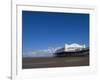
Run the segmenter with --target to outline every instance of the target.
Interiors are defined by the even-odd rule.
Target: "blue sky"
[[[48,12],[44,12],[28,11],[22,11],[22,40],[23,50],[31,49],[35,50],[42,49],[46,49],[50,47],[59,47],[57,46],[63,47],[65,43],[69,44],[73,43],[86,44],[88,47],[89,43],[89,14],[72,13],[64,13]]]

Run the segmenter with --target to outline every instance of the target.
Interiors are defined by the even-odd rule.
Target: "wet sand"
[[[66,67],[79,66],[89,66],[89,56],[83,56],[79,57],[56,57],[42,58],[23,58],[22,61],[22,69],[26,69],[37,68],[44,68],[57,67]]]

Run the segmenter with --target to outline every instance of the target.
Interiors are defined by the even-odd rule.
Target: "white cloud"
[[[50,48],[42,50],[36,50],[28,51],[23,53],[23,57],[52,57],[56,55],[54,54],[56,50],[60,48],[61,47],[56,47],[58,48]]]

